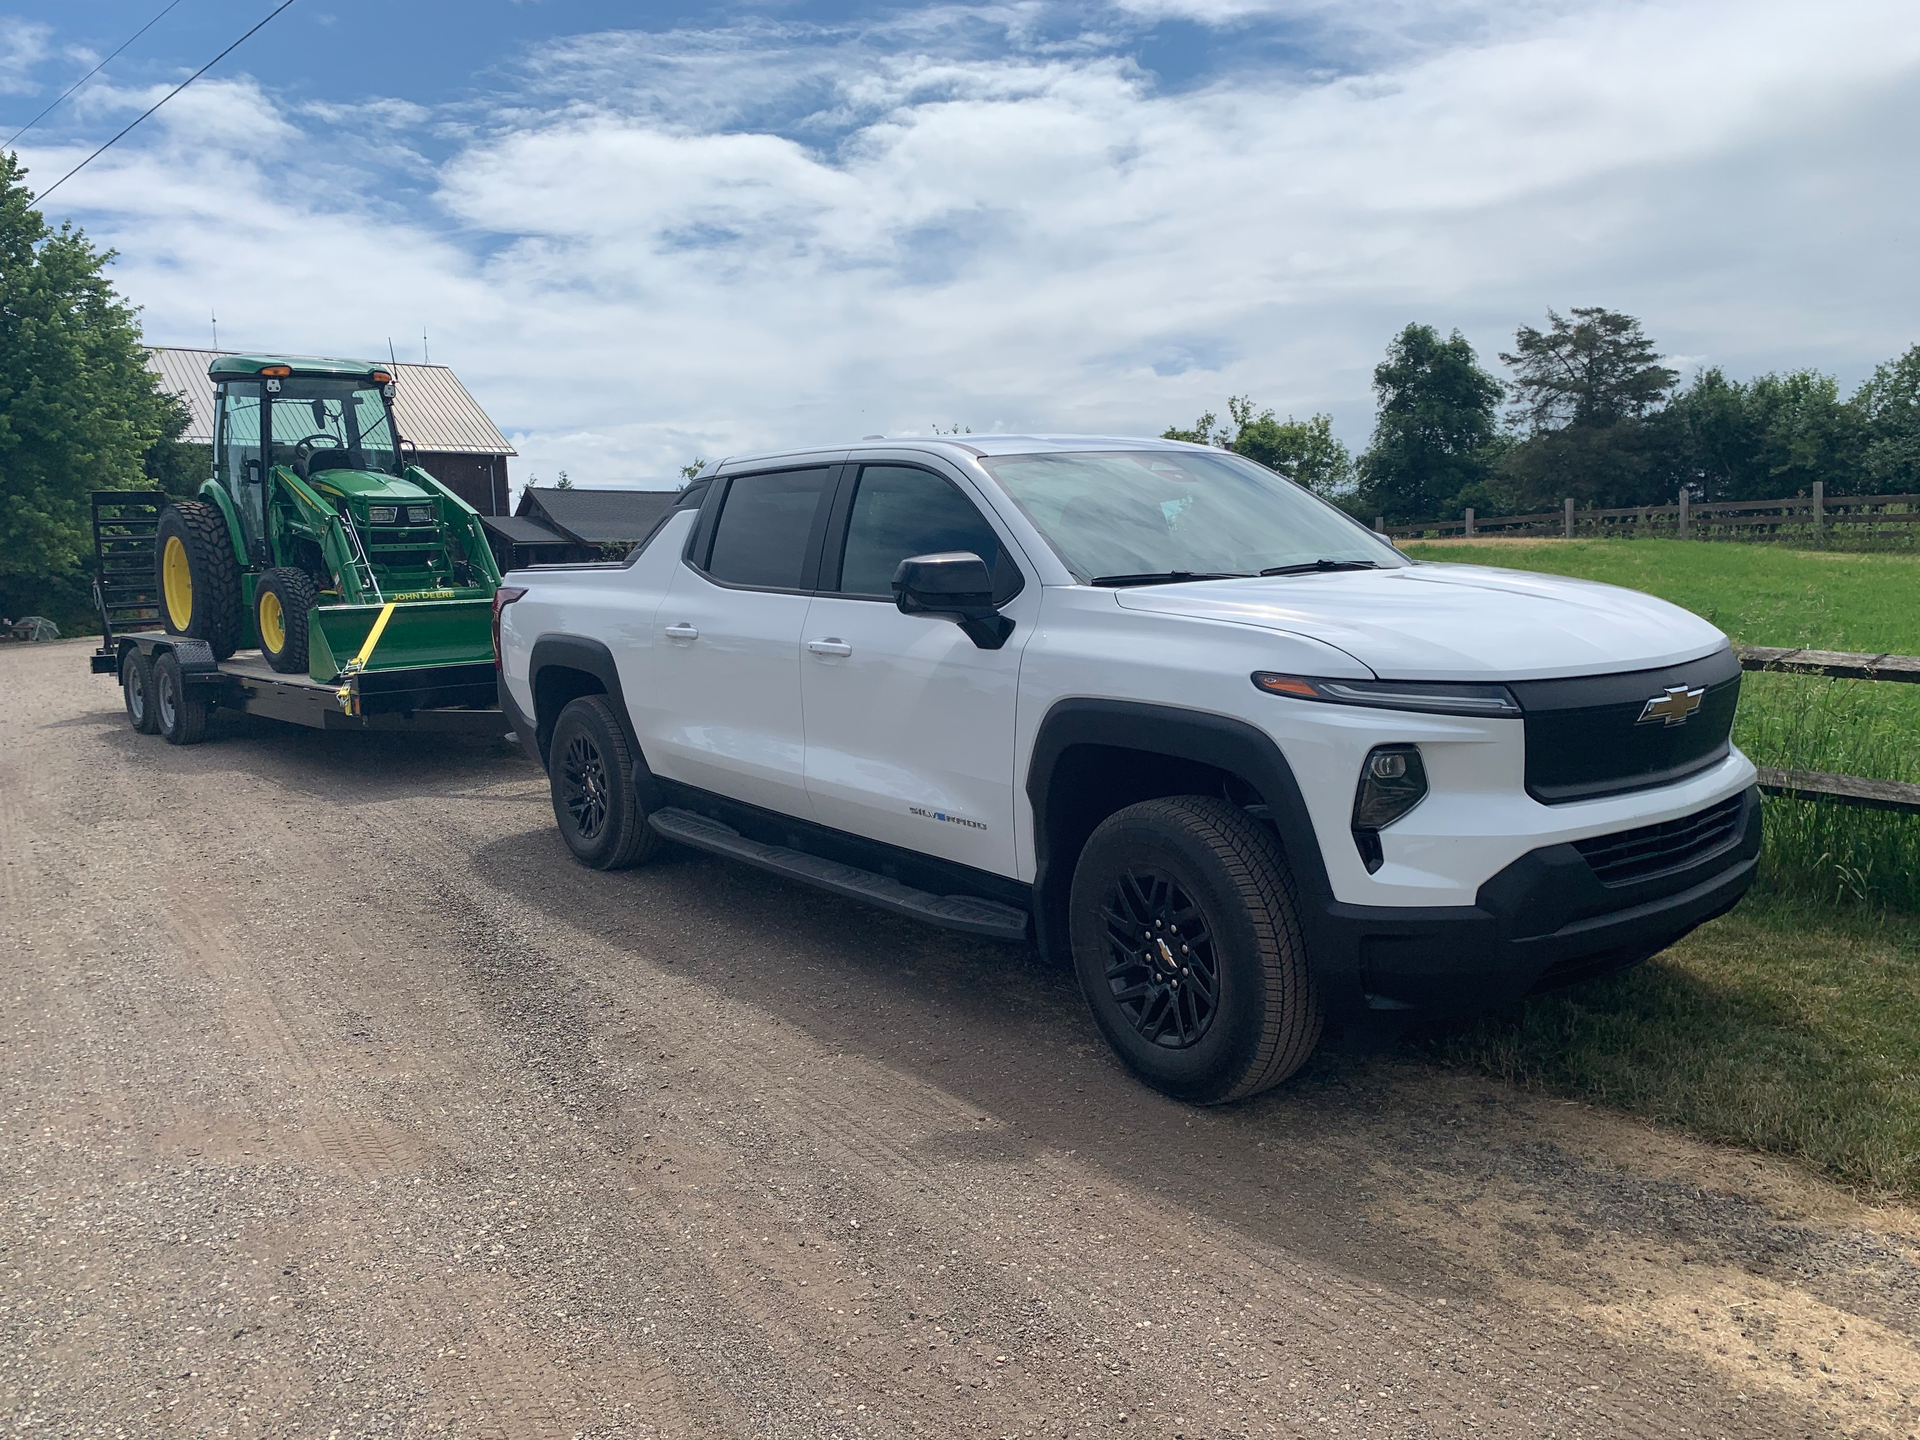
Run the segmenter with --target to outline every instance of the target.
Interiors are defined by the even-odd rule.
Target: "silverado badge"
[[[1647,700],[1636,723],[1645,724],[1660,721],[1669,726],[1684,724],[1701,705],[1705,693],[1704,688],[1689,689],[1686,685],[1668,686],[1663,693]]]

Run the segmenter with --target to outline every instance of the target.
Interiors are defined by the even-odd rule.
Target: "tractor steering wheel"
[[[294,443],[294,469],[304,479],[307,475],[311,455],[316,451],[323,448],[339,448],[339,438],[328,432],[314,432]],[[313,444],[317,441],[327,442],[323,445]]]

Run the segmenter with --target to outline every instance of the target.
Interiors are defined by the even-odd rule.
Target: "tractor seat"
[[[308,457],[304,473],[309,476],[326,470],[365,469],[365,452],[357,449],[332,448],[315,450]]]

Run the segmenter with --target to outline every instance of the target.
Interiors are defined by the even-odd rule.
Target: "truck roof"
[[[853,442],[731,455],[709,468],[708,473],[778,460],[814,457],[839,457],[851,451],[914,450],[946,455],[950,458],[1050,453],[1067,453],[1097,450],[1185,450],[1209,448],[1185,442],[1139,436],[970,434],[962,436],[935,436],[870,437]]]
[[[390,375],[391,367],[360,360],[251,354],[221,355],[212,361],[208,369],[209,377],[215,381],[236,376],[256,376],[268,368],[285,367],[291,375],[348,378],[371,378],[376,374]]]

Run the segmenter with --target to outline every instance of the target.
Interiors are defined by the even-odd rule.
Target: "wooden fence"
[[[1920,657],[1747,646],[1736,647],[1743,669],[1863,680],[1920,683]],[[1759,783],[1764,792],[1795,798],[1920,814],[1920,784],[1823,773],[1759,767]]]
[[[1914,538],[1920,534],[1920,494],[1827,497],[1822,483],[1816,482],[1810,495],[1751,501],[1697,503],[1683,492],[1672,505],[1579,510],[1569,498],[1559,511],[1481,518],[1469,507],[1459,520],[1429,520],[1389,527],[1377,516],[1373,528],[1393,539],[1536,535],[1589,538],[1656,535],[1696,538],[1768,539],[1782,537],[1820,539],[1830,534],[1859,538]]]

